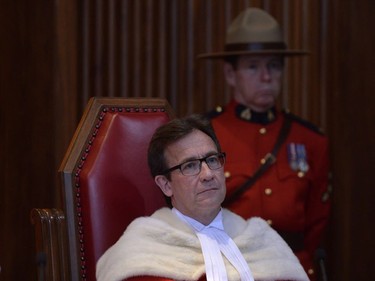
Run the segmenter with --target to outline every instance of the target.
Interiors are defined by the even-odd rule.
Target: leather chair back
[[[70,254],[70,269],[72,276],[72,280],[95,280],[95,270],[96,262],[105,251],[118,240],[129,223],[136,217],[149,215],[159,208],[166,205],[164,197],[152,178],[147,165],[147,150],[150,139],[156,128],[173,118],[173,113],[168,103],[161,99],[128,99],[92,98],[88,105],[59,170],[62,180],[65,213],[67,222],[69,250]]]

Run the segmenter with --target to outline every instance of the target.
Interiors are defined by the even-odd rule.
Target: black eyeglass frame
[[[205,162],[209,169],[213,170],[217,170],[224,166],[226,159],[226,153],[224,152],[220,152],[222,153],[211,154],[205,157],[198,159],[194,159],[186,161],[178,165],[172,167],[168,169],[161,173],[161,175],[165,175],[175,170],[179,169],[181,173],[182,174],[184,175],[181,169],[182,165],[194,161],[200,161],[199,167],[199,171],[196,175],[200,173],[202,165],[202,162]],[[218,156],[219,160],[223,158],[223,162],[220,161],[221,165],[221,166],[216,169],[212,169],[206,161],[209,158],[213,156]],[[189,176],[191,175],[186,175]]]

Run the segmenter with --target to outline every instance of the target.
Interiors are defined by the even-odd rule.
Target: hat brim
[[[196,57],[199,59],[218,59],[230,56],[252,55],[272,55],[293,56],[298,56],[305,55],[309,54],[309,52],[304,50],[244,50],[242,51],[218,52],[212,53],[207,53],[201,54]]]

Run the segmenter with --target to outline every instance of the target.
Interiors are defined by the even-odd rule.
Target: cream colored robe
[[[96,273],[98,281],[119,281],[134,276],[156,276],[179,280],[196,280],[205,274],[205,265],[199,240],[192,229],[183,222],[168,208],[162,208],[149,217],[140,217],[133,221],[128,227],[120,239],[110,248],[104,254],[98,261]],[[246,221],[239,216],[226,209],[223,209],[223,220],[224,228],[228,234],[234,241],[244,256],[256,280],[288,280],[305,281],[309,280],[298,260],[291,250],[278,234],[263,220],[259,218],[252,218]],[[223,255],[229,280],[239,280],[239,274]]]

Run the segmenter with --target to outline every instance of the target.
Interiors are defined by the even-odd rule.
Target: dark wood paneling
[[[26,280],[36,272],[34,250],[33,231],[30,226],[29,213],[31,208],[36,205],[49,205],[53,204],[51,185],[54,181],[55,172],[53,171],[55,143],[54,139],[55,125],[52,118],[54,109],[51,88],[53,88],[53,42],[48,40],[53,32],[53,15],[46,17],[52,10],[52,2],[46,2],[36,10],[34,5],[28,1],[6,2],[2,1],[0,9],[1,59],[0,68],[1,122],[0,165],[1,176],[0,189],[0,252],[1,280]]]
[[[222,48],[225,40],[225,29],[236,14],[245,7],[254,6],[265,8],[280,21],[290,47],[308,49],[311,56],[288,60],[281,104],[324,128],[331,139],[334,195],[333,217],[327,241],[329,266],[328,271],[332,280],[372,280],[369,262],[374,246],[374,227],[370,224],[375,204],[372,194],[371,172],[375,165],[373,121],[375,112],[371,107],[374,103],[374,37],[371,27],[375,26],[373,14],[375,1],[369,0],[350,1],[300,0],[277,1],[273,0],[136,0],[50,1],[0,0],[0,129],[2,133],[0,140],[0,263],[1,269],[0,280],[32,280],[35,276],[33,230],[29,220],[29,213],[32,207],[57,207],[60,203],[57,181],[57,168],[86,103],[91,96],[129,97],[150,96],[167,98],[178,115],[207,111],[229,100],[230,93],[223,78],[220,61],[199,61],[195,59],[197,54]]]
[[[76,8],[67,6],[74,1],[0,1],[0,100],[0,127],[1,131],[0,152],[0,262],[1,269],[0,280],[9,281],[36,280],[34,231],[31,225],[29,215],[32,207],[55,207],[59,197],[57,186],[57,169],[76,124],[76,108],[77,92],[72,86],[76,77],[76,67],[71,65],[71,60],[75,61],[74,32],[75,28],[72,24]]]
[[[81,92],[79,86],[78,82],[81,78],[81,72],[79,68],[78,58],[79,54],[78,38],[79,34],[77,29],[79,12],[77,3],[73,0],[55,1],[54,10],[55,14],[54,21],[55,27],[54,32],[49,40],[55,42],[54,56],[52,61],[54,79],[53,88],[50,89],[50,93],[53,97],[53,116],[55,132],[54,137],[55,144],[54,149],[55,162],[53,167],[58,167],[71,139],[80,118],[79,111],[78,111]],[[55,198],[55,204],[61,201],[60,193],[56,191]],[[53,186],[58,186],[57,178]]]
[[[188,1],[149,0],[127,1],[94,1],[84,0],[82,4],[82,24],[80,45],[83,46],[80,64],[83,72],[81,107],[85,105],[90,96],[118,96],[129,97],[148,96],[164,97],[169,100],[178,115],[183,115],[195,112],[204,112],[228,101],[230,94],[222,75],[221,61],[196,60],[196,56],[201,53],[222,50],[225,43],[225,31],[232,19],[243,9],[250,6],[256,6],[266,9],[277,18],[283,27],[286,39],[291,48],[307,49],[312,53],[309,57],[290,60],[287,68],[284,86],[284,93],[280,103],[306,118],[322,126],[326,124],[324,109],[325,98],[320,78],[325,74],[322,70],[320,56],[324,55],[321,48],[323,35],[319,25],[322,6],[325,1],[296,0],[290,1],[231,1],[227,0],[213,1],[192,0]]]
[[[374,193],[373,172],[375,165],[375,134],[374,129],[375,113],[374,109],[375,101],[374,67],[375,63],[375,57],[373,53],[375,46],[375,36],[373,30],[375,19],[373,15],[375,11],[375,1],[337,1],[332,10],[332,15],[335,19],[334,28],[329,30],[332,36],[333,47],[330,53],[332,57],[331,61],[335,74],[329,76],[334,85],[330,94],[330,101],[329,106],[332,125],[331,134],[335,193],[334,193],[333,218],[331,228],[331,254],[330,263],[332,280],[374,280],[373,273],[372,259],[374,246],[375,227],[373,223],[373,217],[375,213],[375,200]]]

